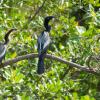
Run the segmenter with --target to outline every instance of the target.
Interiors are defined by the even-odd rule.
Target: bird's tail
[[[39,74],[43,74],[45,69],[44,68],[44,59],[43,55],[40,55],[39,58],[38,62],[38,66],[37,73]]]

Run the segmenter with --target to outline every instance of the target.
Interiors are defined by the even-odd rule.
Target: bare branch
[[[43,7],[46,1],[47,0],[44,0],[41,6],[37,8],[37,9],[34,14],[33,17],[31,17],[29,21],[32,21],[39,12]]]
[[[71,67],[73,67],[81,70],[82,71],[88,72],[96,75],[100,75],[100,74],[97,73],[95,69],[90,69],[86,66],[82,66],[78,64],[71,62],[68,61],[59,57],[57,57],[53,55],[48,54],[44,56],[46,57],[44,58],[46,58],[50,59],[55,60],[62,63],[67,64]],[[19,61],[31,58],[37,58],[38,56],[38,54],[34,53],[30,53],[32,54],[28,54],[26,55],[20,56],[11,60],[8,60],[1,64],[0,67],[2,68],[8,66],[6,65],[10,65]]]
[[[44,0],[41,6],[38,7],[35,12],[33,16],[31,17],[30,15],[28,20],[29,21],[27,21],[21,30],[22,32],[23,28],[26,28],[26,25],[30,25],[29,24],[35,17],[43,7],[46,1],[47,0]]]

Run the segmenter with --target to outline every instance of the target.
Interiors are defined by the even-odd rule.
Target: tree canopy
[[[5,34],[8,30],[12,28],[16,28],[17,32],[10,34],[10,41],[7,47],[7,50],[5,58],[0,66],[0,98],[1,100],[5,99],[10,100],[53,100],[51,99],[58,100],[100,100],[100,1],[98,0],[1,0],[0,3],[0,41],[3,42]],[[54,21],[51,21],[50,24],[52,28],[50,35],[52,42],[49,49],[48,48],[48,53],[45,57],[45,73],[39,76],[36,71],[37,71],[38,54],[37,53],[37,39],[40,34],[44,29],[43,22],[45,17],[51,15],[56,16],[55,17]]]

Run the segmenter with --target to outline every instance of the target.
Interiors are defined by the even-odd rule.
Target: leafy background
[[[81,65],[87,65],[87,58],[91,55],[97,56],[100,55],[100,0],[46,0],[45,2],[42,0],[1,0],[0,3],[0,40],[2,41],[6,32],[11,28],[17,28],[19,32],[10,34],[10,42],[8,45],[6,56],[5,60],[11,59],[25,54],[37,52],[37,38],[40,33],[44,29],[43,24],[44,17],[49,15],[53,15],[56,17],[54,22],[50,22],[52,29],[51,34],[52,44],[48,52],[50,54],[61,57],[70,61],[72,61]],[[100,76],[93,75],[71,67],[71,66],[60,63],[56,61],[45,59],[45,63],[46,69],[45,74],[41,75],[36,74],[38,58],[34,59],[30,59],[18,62],[5,68],[0,69],[0,98],[1,100],[5,99],[10,100],[34,100],[32,99],[41,100],[52,100],[54,97],[54,100],[100,100]],[[96,68],[100,73],[100,60],[92,59],[90,63],[89,63],[92,68]]]

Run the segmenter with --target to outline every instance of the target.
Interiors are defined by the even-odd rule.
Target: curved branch
[[[81,70],[87,72],[97,75],[100,75],[100,74],[97,73],[96,70],[92,69],[90,69],[86,66],[82,66],[78,64],[71,62],[68,61],[62,58],[54,56],[54,55],[47,54],[46,56],[45,54],[45,58],[46,58],[58,61],[62,63],[70,65],[70,67],[73,67]],[[38,56],[38,54],[36,53],[32,53],[30,54],[25,55],[21,56],[20,56],[11,60],[8,60],[1,64],[0,67],[0,68],[7,67],[5,66],[10,65],[19,61],[31,58],[37,58]]]

